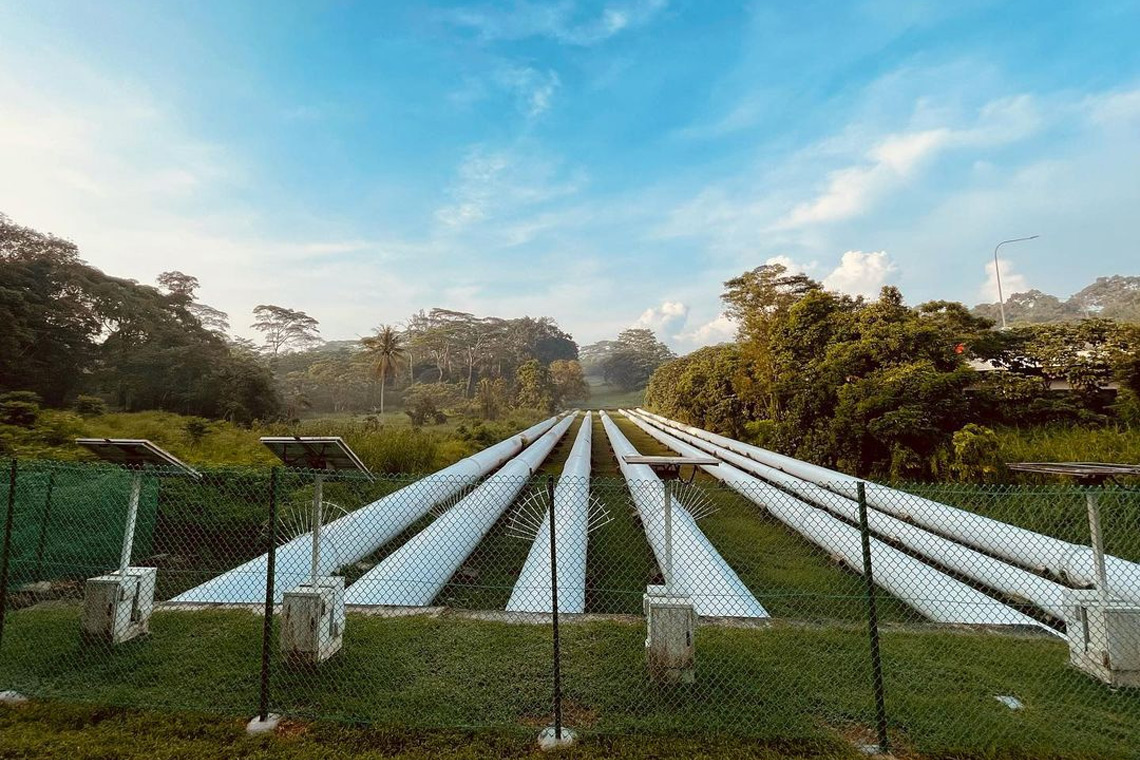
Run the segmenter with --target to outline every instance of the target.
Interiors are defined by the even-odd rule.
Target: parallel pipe
[[[1029,569],[1050,573],[1074,585],[1091,587],[1096,585],[1097,571],[1092,549],[1088,546],[1072,543],[882,485],[866,483],[867,502],[878,509]],[[641,413],[670,427],[684,431],[736,453],[853,498],[858,478],[686,425],[640,409]],[[1140,605],[1140,564],[1107,555],[1105,559],[1109,595]]]
[[[1013,598],[1027,602],[1058,618],[1064,618],[1066,587],[1042,577],[874,509],[868,509],[868,525],[874,533],[892,540],[941,566]],[[652,436],[669,435],[718,458],[732,457],[735,466],[789,491],[806,501],[820,506],[834,514],[856,524],[859,519],[859,506],[857,501],[771,467],[732,453],[683,431],[674,429],[666,434],[664,424],[638,415],[629,415],[632,420]]]
[[[359,560],[374,552],[426,514],[436,504],[447,500],[501,465],[553,427],[558,418],[552,417],[517,434],[331,522],[320,531],[319,574],[327,575],[342,566]],[[265,599],[267,557],[266,553],[183,593],[171,600],[177,603],[258,603]],[[277,548],[274,593],[274,603],[280,602],[284,592],[309,578],[312,546],[311,533],[308,532]]]
[[[564,464],[554,492],[555,540],[558,575],[557,587],[560,613],[582,613],[585,607],[585,578],[589,513],[589,479],[591,470],[592,414],[586,411],[569,456]],[[551,576],[551,551],[549,539],[550,516],[546,513],[506,607],[508,611],[551,613],[552,609]]]
[[[534,443],[507,463],[467,496],[350,586],[346,592],[346,603],[354,605],[424,606],[430,604],[503,513],[529,482],[530,477],[569,428],[574,417],[566,416]]]
[[[768,617],[768,613],[709,541],[686,510],[674,505],[672,520],[673,577],[668,579],[674,592],[691,597],[696,613],[703,616]],[[631,494],[659,567],[666,568],[666,556],[664,514],[664,484],[647,465],[626,463],[625,456],[639,454],[605,412],[600,412],[603,425]]]
[[[1032,618],[876,538],[871,538],[870,543],[875,583],[933,621],[958,624],[1031,626],[1057,633]],[[722,464],[701,467],[705,472],[723,482],[770,513],[794,531],[843,561],[849,567],[858,572],[862,566],[861,536],[859,530],[824,511],[759,479],[739,468],[747,459],[724,451]],[[662,443],[683,456],[708,456],[704,452],[670,434],[647,425],[643,429]]]

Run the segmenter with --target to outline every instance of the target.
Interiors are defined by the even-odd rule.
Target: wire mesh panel
[[[866,485],[862,500],[849,479],[810,481],[727,460],[677,481],[623,476],[602,424],[593,419],[591,477],[563,476],[559,466],[579,429],[571,428],[542,471],[521,478],[493,473],[482,478],[384,477],[285,469],[204,469],[199,480],[143,471],[131,569],[154,568],[154,609],[126,600],[130,615],[146,615],[141,634],[124,641],[84,635],[93,578],[116,581],[133,473],[100,464],[18,463],[0,661],[0,687],[39,697],[158,708],[255,714],[263,697],[277,714],[422,728],[484,727],[534,732],[553,721],[557,651],[562,722],[580,733],[731,734],[808,752],[881,743],[880,718],[891,746],[916,753],[1127,757],[1140,742],[1140,692],[1135,686],[1140,648],[1139,493],[1133,489],[1008,485]],[[662,440],[622,418],[618,428],[642,454],[669,453]],[[1095,506],[1105,551],[1103,571],[1091,544],[1089,504]],[[871,601],[882,668],[871,657]],[[557,650],[552,630],[555,587],[560,607]],[[262,638],[266,601],[272,615],[269,639]],[[0,481],[0,505],[10,501],[6,477]]]

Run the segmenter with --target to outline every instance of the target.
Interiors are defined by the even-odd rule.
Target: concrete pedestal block
[[[647,625],[646,651],[650,680],[659,683],[693,683],[695,679],[695,629],[696,615],[690,598],[686,596],[670,596],[659,586],[651,586],[642,601],[646,611]]]
[[[281,635],[281,650],[286,657],[298,663],[316,665],[335,655],[341,649],[346,619],[345,609],[344,578],[340,576],[325,576],[317,579],[315,584],[306,581],[283,595]]]
[[[1140,687],[1140,606],[1117,600],[1103,600],[1098,590],[1072,590],[1066,604],[1066,625],[1072,665],[1110,685],[1120,687]]]
[[[116,572],[88,579],[85,585],[84,605],[81,620],[82,635],[87,639],[115,645],[131,640],[149,632],[149,621],[153,610],[157,568],[129,567],[124,576]]]

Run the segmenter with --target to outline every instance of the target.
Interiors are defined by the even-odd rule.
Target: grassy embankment
[[[442,424],[413,428],[406,415],[313,417],[295,424],[263,423],[247,428],[223,421],[211,421],[165,412],[112,413],[85,417],[67,411],[44,409],[32,428],[0,425],[0,451],[25,459],[88,460],[92,456],[73,444],[76,437],[147,438],[190,464],[209,466],[272,466],[279,461],[257,440],[264,435],[341,435],[373,471],[388,473],[421,473],[444,467],[493,442],[506,437],[538,421],[539,414],[517,413],[502,420],[491,422],[455,419]]]

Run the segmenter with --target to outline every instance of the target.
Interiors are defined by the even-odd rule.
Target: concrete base
[[[575,733],[564,726],[561,730],[561,737],[557,736],[554,726],[549,726],[541,731],[538,738],[539,748],[544,751],[569,746],[575,743],[577,737]]]
[[[28,701],[27,697],[14,690],[6,690],[4,691],[0,691],[0,704],[7,705],[17,705],[25,703]]]
[[[255,716],[247,723],[246,730],[246,734],[255,735],[273,733],[276,729],[281,720],[281,716],[273,713],[268,713],[265,721],[261,721],[260,716]]]

